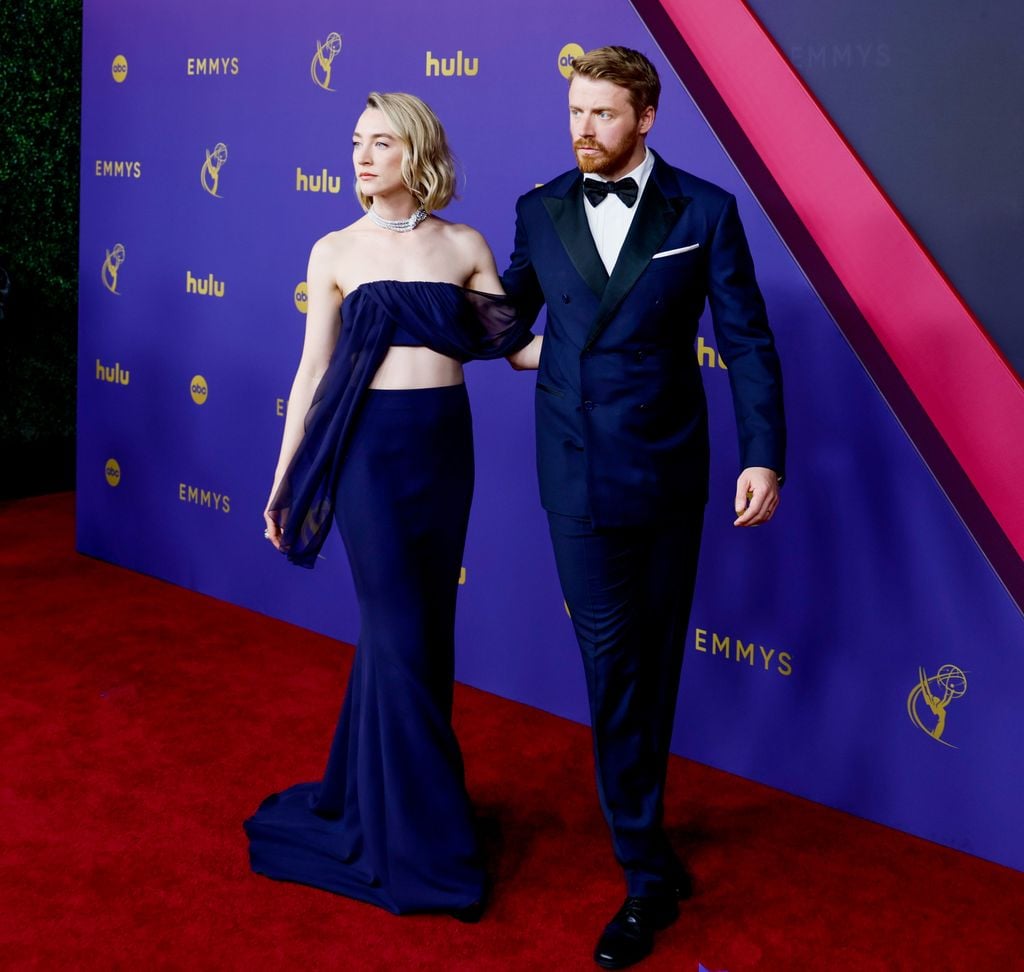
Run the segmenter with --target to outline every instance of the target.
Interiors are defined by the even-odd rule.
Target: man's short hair
[[[574,74],[596,80],[606,80],[627,90],[632,105],[638,116],[649,106],[657,110],[661,88],[661,83],[655,67],[645,55],[635,50],[620,46],[605,46],[587,52],[573,61]]]

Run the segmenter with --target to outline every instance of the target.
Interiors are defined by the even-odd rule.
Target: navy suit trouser
[[[590,705],[597,785],[601,806],[612,835],[615,856],[626,874],[628,895],[663,894],[679,882],[682,868],[662,828],[664,789],[684,645],[695,580],[704,510],[700,505],[656,526],[594,530],[589,520],[548,512],[548,520],[561,584],[583,658]]]

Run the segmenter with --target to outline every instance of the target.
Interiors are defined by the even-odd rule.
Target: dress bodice
[[[519,322],[512,301],[505,296],[470,290],[450,282],[378,280],[364,283],[349,293],[344,300],[341,309],[343,328],[339,344],[345,343],[345,328],[363,327],[369,319],[388,333],[389,345],[423,346],[462,361],[502,356],[513,352],[530,340],[530,334]],[[516,343],[516,336],[525,335],[525,339]]]
[[[282,549],[292,562],[311,568],[330,528],[335,491],[345,452],[367,388],[398,333],[402,342],[423,346],[460,361],[500,358],[518,351],[533,338],[509,297],[470,290],[450,282],[377,280],[364,283],[346,295],[341,306],[342,325],[335,350],[306,415],[304,435],[268,511],[282,529]]]
[[[392,335],[390,345],[393,347],[397,346],[410,347],[423,347],[423,342],[419,339],[404,329],[401,324],[397,324]]]

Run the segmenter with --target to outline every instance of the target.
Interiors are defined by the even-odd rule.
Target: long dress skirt
[[[322,782],[299,784],[267,798],[246,824],[252,870],[272,878],[312,885],[378,905],[394,913],[458,910],[482,899],[484,876],[460,750],[451,725],[455,605],[474,479],[471,418],[464,384],[439,388],[368,391],[340,481],[335,513],[348,553],[360,609],[361,629],[345,698]]]

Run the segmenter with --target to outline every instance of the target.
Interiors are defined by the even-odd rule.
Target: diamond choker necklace
[[[393,232],[406,233],[415,229],[428,215],[423,207],[418,208],[414,213],[405,219],[391,220],[385,219],[377,214],[371,206],[367,211],[367,215],[376,226]]]

